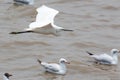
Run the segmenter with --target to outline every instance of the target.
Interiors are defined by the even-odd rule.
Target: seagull
[[[117,49],[112,49],[111,51],[111,55],[106,54],[102,54],[98,55],[91,53],[87,51],[88,54],[96,60],[96,62],[102,64],[115,65],[118,63],[118,53],[120,53],[120,51]]]
[[[9,80],[9,77],[12,76],[11,74],[7,73],[6,72],[3,76],[3,80]]]
[[[66,66],[66,62],[68,64],[70,64],[66,59],[62,58],[59,60],[59,64],[54,63],[50,63],[42,62],[42,61],[38,59],[38,62],[44,67],[47,72],[49,72],[57,74],[64,75],[65,74],[67,70]]]
[[[44,5],[40,7],[35,10],[39,13],[36,15],[36,21],[31,23],[30,22],[29,28],[24,29],[23,31],[17,32],[12,32],[9,34],[13,34],[28,33],[32,33],[30,32],[34,33],[38,33],[47,35],[50,34],[57,36],[58,36],[60,31],[74,31],[72,30],[66,29],[62,27],[60,27],[54,24],[54,20],[55,16],[60,12],[56,10],[48,7]]]
[[[21,5],[23,4],[32,5],[34,4],[34,0],[13,0],[14,2],[14,4]]]

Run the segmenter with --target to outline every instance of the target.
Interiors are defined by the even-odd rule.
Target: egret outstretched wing
[[[36,22],[42,22],[40,21],[47,22],[53,22],[54,21],[54,17],[60,12],[52,8],[46,7],[48,6],[43,5],[42,7],[36,9],[38,13],[36,17]]]
[[[62,27],[60,27],[54,24],[54,20],[55,16],[60,12],[52,8],[48,7],[44,5],[40,7],[35,10],[39,13],[36,15],[36,20],[34,22],[30,23],[28,28],[26,28],[22,31],[16,32],[12,32],[9,34],[15,34],[28,33],[32,32],[33,33],[48,34],[46,35],[50,34],[58,36],[60,31],[74,31],[72,30],[66,29]]]
[[[53,23],[54,21],[54,17],[60,12],[56,10],[48,7],[44,5],[43,6],[36,9],[38,13],[36,17],[36,21],[30,24],[29,27],[32,28],[41,27],[50,23]]]

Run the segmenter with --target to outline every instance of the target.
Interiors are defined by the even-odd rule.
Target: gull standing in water
[[[32,5],[34,4],[34,0],[13,0],[14,2],[14,4],[21,5],[23,4]]]
[[[59,60],[59,64],[53,63],[49,63],[43,62],[38,59],[38,61],[45,69],[47,71],[52,73],[64,75],[65,74],[67,70],[66,66],[66,62],[68,65],[69,63],[66,59],[62,58]]]
[[[7,73],[6,72],[3,76],[3,80],[9,80],[9,77],[12,76],[11,74]]]
[[[118,53],[120,53],[120,51],[117,49],[112,49],[111,51],[111,55],[105,54],[96,55],[87,51],[88,54],[96,60],[96,62],[100,63],[101,64],[115,65],[118,63]]]
[[[43,34],[47,35],[50,34],[58,36],[60,31],[72,31],[74,30],[65,29],[62,27],[57,26],[54,24],[54,20],[55,16],[60,12],[56,10],[48,7],[44,5],[36,9],[38,13],[36,17],[36,21],[31,23],[29,26],[30,27],[22,31],[18,32],[12,32],[9,34],[15,34],[26,33],[30,33],[30,32]]]

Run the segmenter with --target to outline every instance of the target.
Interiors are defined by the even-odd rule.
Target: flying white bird
[[[49,63],[43,62],[38,59],[38,62],[44,67],[47,72],[51,72],[52,73],[64,75],[65,74],[67,70],[66,66],[66,62],[68,65],[69,63],[66,59],[62,58],[59,60],[59,64],[53,63]]]
[[[9,77],[12,76],[11,74],[7,73],[6,72],[3,76],[3,80],[9,80]]]
[[[96,61],[97,62],[101,64],[103,64],[116,65],[118,62],[118,53],[120,53],[120,51],[117,49],[112,49],[111,51],[111,55],[105,54],[96,55],[91,53],[87,51],[88,54],[92,56],[90,57],[93,57]]]
[[[23,4],[32,5],[34,4],[34,0],[13,0],[14,2],[14,4],[21,5]]]
[[[36,9],[38,13],[36,17],[36,21],[31,23],[29,26],[30,27],[25,29],[25,30],[18,32],[12,32],[9,34],[15,34],[26,33],[30,33],[30,32],[43,34],[47,35],[50,34],[58,36],[60,31],[72,31],[74,30],[65,29],[62,27],[57,26],[54,24],[54,20],[55,16],[60,12],[56,10],[48,7],[44,5],[41,7]]]

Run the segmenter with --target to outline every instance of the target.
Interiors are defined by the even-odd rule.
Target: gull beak
[[[117,53],[120,53],[120,49],[119,52]]]
[[[12,74],[9,74],[9,76],[12,76]]]
[[[70,62],[65,62],[68,64],[70,64]]]

